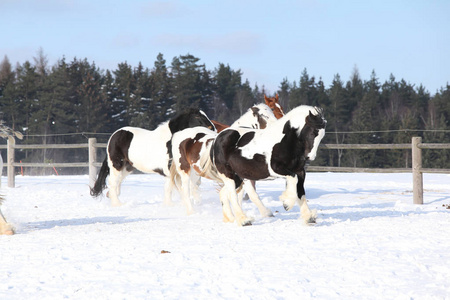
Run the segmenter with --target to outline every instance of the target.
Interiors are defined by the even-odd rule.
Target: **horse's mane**
[[[191,107],[187,108],[185,108],[185,109],[179,112],[175,115],[175,118],[180,116],[180,115],[196,113],[200,112],[200,109]]]
[[[312,127],[317,128],[324,128],[326,122],[323,117],[323,109],[318,107],[305,105],[301,105],[293,109],[289,112],[282,118],[277,121],[284,124],[290,120],[291,126],[301,130],[305,124],[307,124]]]
[[[177,115],[169,120],[168,123],[169,128],[172,133],[185,129],[185,127],[181,128],[179,122],[179,120],[183,119],[186,116],[196,114],[200,114],[201,112],[201,110],[200,109],[192,108],[188,108],[178,113],[177,114]]]
[[[310,110],[310,114],[306,118],[306,124],[316,129],[320,128],[324,128],[326,124],[326,122],[323,116],[323,110],[322,108],[314,107],[317,113],[318,114],[312,114]]]

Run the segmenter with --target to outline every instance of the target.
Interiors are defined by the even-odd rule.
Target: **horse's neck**
[[[253,128],[254,124],[258,124],[257,119],[253,114],[253,112],[247,112],[243,115],[230,126],[231,127],[235,128],[236,127],[248,127]]]
[[[214,125],[218,133],[225,129],[229,127],[229,125],[226,125],[222,123],[218,122],[214,120],[211,120],[211,121]]]

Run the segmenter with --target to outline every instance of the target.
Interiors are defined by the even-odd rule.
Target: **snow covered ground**
[[[204,179],[202,187],[203,202],[195,206],[197,213],[188,217],[177,195],[174,208],[163,206],[163,179],[157,175],[131,175],[124,181],[121,200],[128,204],[118,208],[110,207],[108,198],[94,199],[89,196],[87,176],[16,177],[16,188],[7,188],[6,177],[2,178],[2,192],[8,198],[2,209],[6,218],[16,226],[17,235],[0,237],[0,299],[287,299],[450,299],[450,175],[424,174],[424,206],[412,205],[412,174],[362,174],[308,173],[305,187],[310,207],[318,211],[317,225],[311,226],[301,225],[298,206],[286,213],[277,199],[285,186],[282,180],[258,182],[257,188],[263,201],[276,215],[272,218],[261,218],[252,202],[244,202],[244,209],[255,218],[254,226],[244,227],[224,223],[215,184]]]

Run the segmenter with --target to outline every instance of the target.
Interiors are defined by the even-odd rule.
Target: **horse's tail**
[[[94,197],[97,197],[102,194],[102,192],[106,187],[106,179],[110,172],[110,170],[108,164],[107,158],[106,156],[104,160],[94,185],[95,186],[90,189],[90,195]]]
[[[213,165],[212,157],[208,154],[210,153],[205,153],[200,159],[200,163],[202,171],[200,175],[202,177],[204,177],[214,181],[219,184],[220,187],[223,183],[222,179],[219,175],[217,170],[214,164]],[[212,151],[210,150],[211,151],[206,151],[208,152]]]

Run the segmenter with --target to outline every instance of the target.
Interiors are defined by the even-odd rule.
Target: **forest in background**
[[[211,119],[230,124],[254,104],[264,101],[265,89],[244,79],[240,69],[233,69],[227,64],[221,63],[211,71],[192,54],[176,56],[169,65],[161,53],[157,56],[153,66],[132,66],[125,62],[119,63],[115,70],[103,70],[85,58],[68,60],[64,57],[51,67],[42,48],[32,60],[13,66],[6,55],[0,63],[0,121],[25,135],[22,144],[85,143],[88,137],[96,137],[99,142],[106,142],[112,132],[123,126],[133,126],[153,129],[187,107],[201,108]],[[299,79],[291,82],[287,79],[282,79],[276,92],[285,112],[301,104],[321,106],[328,122],[323,143],[337,144],[411,143],[411,136],[421,136],[424,143],[441,143],[450,141],[450,84],[443,87],[432,96],[424,86],[410,83],[403,79],[397,80],[392,74],[386,82],[380,82],[374,70],[369,79],[362,79],[356,67],[346,82],[337,73],[328,88],[322,80],[308,74],[306,69],[299,71]],[[411,167],[410,150],[329,150],[321,149],[313,165],[330,166],[369,167]],[[26,162],[68,162],[87,161],[87,151],[46,149],[16,151],[16,160]],[[450,150],[424,150],[424,167],[450,168]]]

